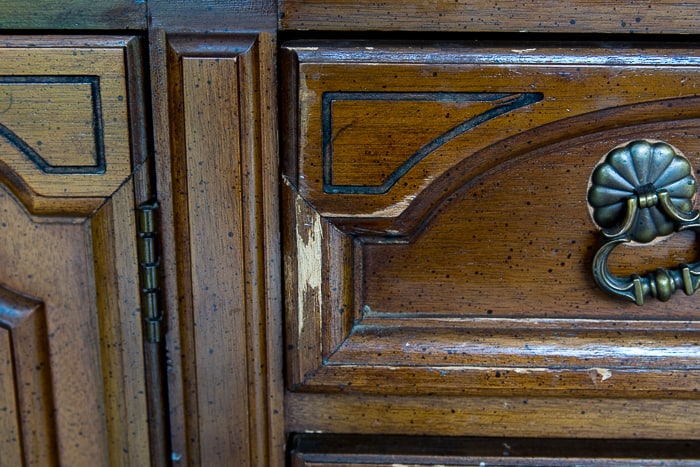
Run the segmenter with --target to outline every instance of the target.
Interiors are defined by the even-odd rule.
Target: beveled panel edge
[[[49,351],[49,338],[47,332],[45,310],[42,302],[19,293],[0,283],[0,326],[8,330],[12,349],[11,361],[13,366],[17,399],[17,413],[20,425],[22,450],[25,463],[52,466],[58,464],[58,455],[53,417],[54,404],[51,385],[51,371]]]
[[[362,249],[357,246],[361,238],[338,231],[331,220],[318,214],[287,180],[283,190],[285,225],[297,227],[286,230],[284,247],[287,294],[288,389],[301,392],[358,392],[388,394],[493,394],[545,394],[616,397],[629,396],[698,397],[700,357],[692,343],[699,324],[692,320],[532,319],[498,319],[434,314],[379,313],[364,307],[359,311],[360,284],[351,277],[361,276]],[[477,334],[490,342],[481,349],[466,351],[460,343],[460,333],[467,348]],[[634,342],[640,340],[651,341],[658,354],[633,352]],[[354,238],[353,255],[345,256],[340,250],[340,242]],[[343,316],[338,305],[348,292],[351,315]],[[412,358],[406,354],[407,347],[422,344],[425,353]],[[298,281],[321,281],[312,288],[316,293],[311,297]],[[542,342],[527,346],[526,334]],[[615,344],[622,340],[626,343],[627,354]],[[350,269],[351,274],[336,272],[339,266]],[[334,346],[329,341],[329,332],[336,332]],[[568,345],[561,336],[574,334],[582,338],[569,337]],[[316,253],[298,253],[311,246]],[[683,349],[672,349],[678,342],[685,343]],[[331,286],[328,281],[334,272],[336,282]],[[614,383],[608,382],[614,373],[617,377]],[[315,330],[310,334],[302,331],[306,328]],[[333,251],[339,255],[331,260]]]
[[[361,463],[374,462],[384,464],[399,462],[426,465],[509,465],[526,465],[571,466],[592,465],[627,466],[631,464],[640,466],[664,464],[669,466],[684,465],[700,458],[697,443],[676,440],[672,441],[585,439],[574,440],[565,438],[543,439],[519,438],[463,438],[410,435],[406,436],[392,435],[377,436],[369,435],[304,434],[296,434],[292,440],[291,453],[294,458],[304,462],[324,462],[336,465],[343,463]]]
[[[522,107],[538,102],[544,98],[543,93],[501,93],[455,92],[333,92],[323,92],[321,108],[323,159],[323,192],[330,194],[384,195],[414,166],[444,145],[466,132],[485,122]],[[484,102],[503,101],[486,112],[475,115],[429,141],[408,158],[386,177],[381,185],[343,185],[333,183],[333,118],[332,103],[342,101],[384,101],[473,102]]]
[[[152,76],[166,85],[153,99],[158,164],[156,173],[162,196],[159,200],[163,219],[164,257],[177,257],[172,261],[164,260],[166,270],[165,299],[169,304],[167,346],[178,351],[168,374],[171,405],[171,440],[176,457],[183,463],[211,463],[218,453],[246,453],[253,464],[268,462],[272,465],[281,465],[284,456],[282,350],[280,346],[282,329],[280,280],[278,210],[277,145],[276,130],[276,35],[266,32],[191,32],[170,27],[167,31],[154,29],[152,37],[157,45],[151,49]],[[190,103],[192,117],[204,125],[202,118],[220,119],[222,114],[237,121],[238,137],[219,135],[225,142],[221,147],[237,147],[239,154],[234,151],[241,171],[231,193],[242,207],[236,215],[240,222],[225,238],[227,242],[238,242],[246,259],[237,280],[246,293],[233,299],[244,302],[245,329],[235,329],[248,337],[237,344],[243,347],[243,353],[229,354],[228,348],[213,346],[214,351],[230,362],[240,362],[247,377],[247,399],[220,397],[219,408],[240,403],[252,414],[246,427],[251,436],[237,438],[236,447],[221,438],[215,452],[212,448],[218,441],[207,434],[236,422],[197,416],[197,366],[190,350],[196,344],[191,316],[194,302],[190,283],[194,260],[204,264],[190,253],[190,232],[223,221],[214,214],[190,209],[188,179],[187,145],[184,139],[185,124],[183,81],[184,62],[193,67],[200,59],[211,63],[228,61],[229,70],[235,70],[237,115],[225,114],[213,98],[211,112],[200,106],[205,117]],[[229,279],[211,287],[209,293],[216,288],[223,298],[233,292]],[[214,183],[214,172],[210,166],[208,183]],[[229,72],[218,80],[224,83],[232,78]],[[217,188],[229,192],[233,187],[228,184]],[[199,220],[193,218],[192,211],[202,215]],[[208,382],[205,374],[200,384]],[[225,104],[231,109],[233,100]],[[207,199],[204,192],[199,199]]]
[[[462,84],[457,85],[453,70],[460,66],[486,65],[505,70],[511,65],[520,64],[526,69],[535,64],[555,67],[562,73],[558,66],[639,66],[644,68],[667,64],[676,74],[685,66],[696,68],[700,63],[696,48],[670,57],[664,48],[650,49],[631,43],[576,43],[567,49],[543,43],[517,44],[510,42],[444,42],[445,50],[437,42],[345,41],[305,41],[285,42],[282,51],[283,65],[290,69],[293,83],[283,89],[283,95],[287,100],[286,110],[283,114],[283,161],[285,174],[325,216],[334,217],[344,230],[351,231],[353,223],[367,230],[376,230],[379,235],[404,236],[406,220],[415,219],[416,209],[424,209],[430,202],[428,192],[445,190],[435,188],[462,171],[462,167],[439,167],[429,189],[417,170],[404,181],[411,185],[405,190],[393,189],[390,193],[378,194],[354,186],[349,189],[334,190],[330,178],[329,160],[331,135],[328,130],[330,118],[326,100],[339,90],[335,87],[325,88],[319,82],[325,71],[334,78],[333,86],[338,86],[337,80],[341,69],[374,65],[392,67],[409,66],[418,62],[433,64],[435,72],[442,72],[438,65],[452,66],[447,72],[452,84],[445,92],[461,90]],[[647,122],[658,112],[642,110],[643,105],[661,108],[675,96],[659,94],[655,105],[648,95],[639,102],[628,99],[615,107],[593,107],[585,98],[577,102],[580,110],[567,114],[571,110],[555,106],[554,99],[562,100],[563,88],[555,88],[560,77],[544,80],[534,90],[527,80],[536,78],[529,75],[512,85],[483,86],[483,91],[499,92],[519,84],[518,91],[544,92],[544,98],[531,112],[551,112],[554,107],[561,113],[533,128],[525,126],[530,132],[526,138],[523,133],[500,140],[478,152],[494,150],[495,143],[507,143],[511,152],[531,150],[535,147],[557,142],[557,130],[564,131],[570,126],[585,120],[589,122],[585,127],[587,132],[601,131],[614,118],[631,118],[636,124]],[[370,86],[368,94],[375,94],[384,81],[373,76],[375,89]],[[339,91],[354,95],[357,85],[351,84]],[[309,154],[301,154],[300,144],[314,148]],[[488,157],[503,162],[503,155],[496,153]],[[310,85],[302,79],[305,73],[309,75]],[[481,162],[493,168],[495,161]],[[592,77],[591,85],[600,86]],[[299,107],[305,102],[310,103],[306,108]],[[697,114],[690,109],[686,116]],[[352,205],[356,211],[349,210],[346,205]],[[677,118],[677,104],[673,116]],[[301,168],[313,173],[302,173]],[[314,118],[307,122],[310,113]],[[601,115],[592,117],[594,111]],[[391,85],[385,92],[392,92]],[[299,132],[307,132],[308,138]],[[400,85],[406,86],[405,78]],[[420,83],[425,87],[427,80]]]

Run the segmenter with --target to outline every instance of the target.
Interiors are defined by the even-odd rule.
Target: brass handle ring
[[[595,255],[593,262],[593,276],[598,286],[606,292],[642,305],[647,295],[666,301],[679,289],[690,295],[700,288],[700,262],[680,265],[678,269],[659,268],[644,277],[634,274],[623,279],[610,273],[607,263],[609,256],[616,246],[630,242],[644,244],[673,233],[688,230],[700,231],[700,213],[693,208],[697,185],[690,162],[677,149],[666,143],[658,141],[637,140],[611,150],[593,171],[588,192],[588,202],[594,222],[601,228],[605,240]]]

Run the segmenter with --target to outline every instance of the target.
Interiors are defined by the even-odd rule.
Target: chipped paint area
[[[602,368],[591,368],[590,371],[591,377],[594,383],[606,381],[612,377],[612,371],[608,369]],[[599,380],[596,378],[600,378]]]
[[[405,211],[411,204],[417,195],[413,193],[404,196],[402,199],[395,202],[389,206],[370,212],[363,212],[359,213],[355,212],[347,212],[325,211],[322,214],[326,217],[339,217],[360,218],[383,217],[397,217]]]
[[[298,276],[297,306],[298,320],[298,336],[302,334],[305,322],[305,312],[311,305],[320,309],[322,298],[322,229],[320,216],[307,206],[299,196],[295,204],[297,222],[296,229],[297,264]]]

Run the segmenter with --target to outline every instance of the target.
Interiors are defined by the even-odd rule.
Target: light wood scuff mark
[[[608,369],[602,368],[591,368],[590,373],[592,379],[594,383],[606,381],[612,377],[612,371]],[[600,378],[599,380],[596,378]]]
[[[306,205],[302,197],[297,197],[295,205],[297,221],[296,230],[298,278],[299,282],[297,301],[298,325],[298,336],[302,334],[305,322],[306,310],[311,307],[315,308],[320,312],[322,300],[322,229],[320,216]]]

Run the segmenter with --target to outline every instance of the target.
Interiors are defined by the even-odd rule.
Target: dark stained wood
[[[591,259],[601,240],[585,202],[591,170],[608,149],[636,138],[664,139],[684,151],[696,168],[700,165],[700,52],[692,41],[700,23],[698,4],[668,0],[607,2],[479,1],[212,0],[0,1],[0,27],[12,35],[0,39],[0,123],[10,130],[0,132],[0,291],[0,344],[0,465],[193,465],[286,465],[698,465],[700,361],[696,299],[677,294],[668,303],[622,304],[598,290],[590,274]],[[142,343],[134,210],[157,193],[160,204],[165,340],[163,346]],[[686,232],[648,247],[617,248],[610,262],[614,274],[630,275],[697,259],[696,234]],[[107,32],[138,30],[150,47],[148,60],[141,56],[141,41]],[[277,31],[285,38],[314,39],[282,45],[279,71]],[[447,42],[467,38],[511,38],[511,42]],[[29,36],[38,30],[62,32],[54,36]],[[322,40],[346,36],[367,41]]]
[[[614,405],[610,398],[635,398],[633,413],[642,416],[663,398],[674,398],[676,410],[697,397],[696,303],[681,294],[668,303],[651,302],[642,307],[618,301],[599,290],[592,279],[591,260],[602,238],[590,216],[585,198],[591,172],[603,155],[620,144],[640,138],[663,139],[682,149],[696,168],[699,164],[697,97],[693,89],[700,81],[700,62],[694,49],[684,49],[669,59],[666,50],[585,44],[562,49],[542,44],[454,44],[306,41],[284,45],[285,63],[297,88],[283,91],[287,102],[283,202],[286,284],[287,388],[296,392],[431,396],[441,405],[447,396],[479,397],[479,405],[498,406],[500,397],[567,397],[573,414],[583,410],[593,396],[609,404],[610,420],[622,420],[631,410]],[[693,234],[681,234],[651,246],[626,248],[616,253],[612,269],[617,275],[644,274],[656,267],[673,267],[698,256]],[[308,420],[310,430],[354,430],[332,411],[355,413],[364,399],[338,396],[327,411],[329,423]],[[558,400],[538,399],[557,408],[547,422],[569,436],[584,436],[594,425],[612,436],[617,422],[588,421],[580,430],[566,421]],[[436,435],[436,413],[425,399],[416,399],[410,433]],[[694,437],[695,420],[687,420],[668,433],[672,418],[647,421],[645,436]],[[325,405],[317,395],[289,395],[288,430],[304,426],[304,404]],[[527,418],[512,416],[504,433],[478,426],[492,435],[536,436]],[[376,421],[393,402],[368,406],[363,416]],[[363,424],[371,432],[408,429],[399,416],[378,429]],[[447,423],[438,428],[454,435],[479,434]],[[641,436],[637,430],[623,436]]]
[[[29,403],[22,394],[27,383],[26,372],[41,367],[49,382],[36,390],[44,405],[33,406],[34,419],[21,419],[22,429],[35,431],[44,448],[34,451],[24,445],[25,457],[40,456],[40,465],[148,465],[150,459],[146,391],[136,249],[135,202],[148,195],[141,192],[147,187],[132,164],[144,161],[141,129],[132,131],[132,125],[143,126],[142,116],[128,114],[139,107],[132,100],[141,100],[136,70],[127,72],[126,65],[137,63],[138,40],[128,37],[90,37],[5,39],[0,58],[9,75],[22,78],[4,95],[20,114],[0,123],[7,124],[0,159],[3,166],[0,205],[2,237],[0,283],[19,294],[35,297],[42,304],[40,316],[45,316],[46,342],[42,343],[41,333],[34,333],[33,344],[13,344],[14,362],[23,388],[18,389],[20,406]],[[79,162],[103,152],[106,166]],[[66,86],[76,92],[51,94],[51,86]],[[32,94],[20,90],[34,79],[40,82]],[[43,364],[35,355],[45,345]],[[44,428],[42,417],[50,419],[51,429]],[[44,108],[58,106],[59,111],[44,113]],[[79,125],[87,118],[89,132]],[[51,161],[46,165],[36,163],[40,159]]]
[[[33,214],[86,214],[92,212],[130,176],[132,164],[129,123],[129,105],[137,109],[128,97],[126,65],[138,60],[128,55],[138,49],[138,40],[126,37],[79,37],[65,38],[51,37],[3,38],[0,53],[5,75],[0,81],[3,105],[3,145],[0,149],[0,176]],[[139,151],[135,157],[144,159]],[[144,149],[142,143],[134,149]]]
[[[699,400],[663,398],[643,399],[593,397],[589,398],[547,397],[490,397],[485,390],[480,397],[395,396],[358,394],[330,394],[288,393],[286,400],[287,429],[294,433],[461,436],[557,438],[556,437],[587,439],[603,438],[620,439],[637,439],[698,440],[700,421],[692,415],[700,406]]]
[[[148,5],[152,28],[161,28],[170,31],[188,31],[200,33],[248,31],[266,31],[276,30],[277,16],[277,3],[273,0],[258,0],[254,1],[232,0],[149,0]]]
[[[170,371],[174,457],[187,465],[282,465],[284,439],[282,417],[279,279],[278,251],[276,141],[268,130],[276,126],[275,113],[275,37],[268,33],[254,35],[170,35],[162,45],[167,48],[167,56],[153,49],[160,68],[154,79],[168,81],[154,100],[158,148],[160,153],[158,177],[164,218],[175,222],[164,227],[165,256],[174,258],[176,284],[168,282]]]
[[[1,0],[0,5],[0,29],[15,29],[36,30],[41,29],[86,30],[91,29],[110,30],[145,29],[147,24],[147,6],[145,0],[105,0],[97,2],[86,0],[37,0],[30,3],[18,2],[11,0]]]
[[[618,1],[613,5],[604,0],[579,0],[568,2],[565,7],[551,1],[509,0],[494,2],[482,0],[472,1],[448,0],[404,2],[400,0],[351,2],[342,0],[280,0],[279,28],[284,30],[425,31],[483,32],[611,33],[633,34],[686,34],[695,32],[700,21],[697,3],[662,0],[640,2],[633,0]]]
[[[46,323],[45,309],[40,302],[17,294],[0,285],[0,332],[3,336],[3,351],[0,355],[6,356],[0,378],[2,382],[0,386],[4,388],[0,405],[2,414],[2,448],[3,455],[0,459],[1,465],[57,465],[57,457],[54,424],[52,414],[54,409],[50,378],[50,361]]]
[[[292,450],[292,466],[342,465],[347,466],[388,466],[397,464],[475,466],[479,465],[500,466],[540,465],[557,466],[571,466],[603,464],[608,466],[649,465],[687,465],[698,461],[700,455],[697,442],[666,442],[593,440],[482,438],[467,439],[387,436],[383,437],[303,435],[295,438]]]

